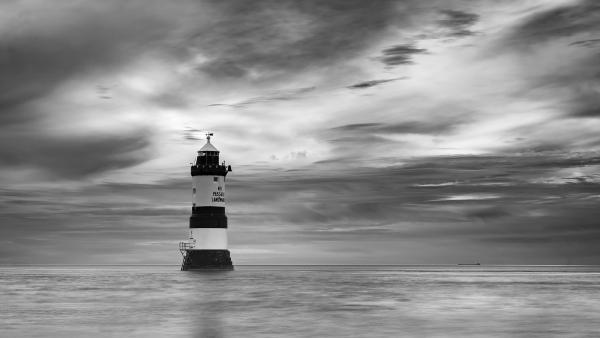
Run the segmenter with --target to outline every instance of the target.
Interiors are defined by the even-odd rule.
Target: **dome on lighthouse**
[[[214,147],[210,142],[210,139],[213,134],[208,132],[206,136],[207,142],[198,152],[219,152],[219,150]]]
[[[210,142],[210,140],[208,140],[206,144],[198,151],[203,152],[218,152],[219,150],[214,147]]]

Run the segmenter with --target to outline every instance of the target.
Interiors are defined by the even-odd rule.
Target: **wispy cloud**
[[[375,80],[365,81],[354,84],[347,87],[347,88],[352,89],[363,89],[372,87],[377,86],[382,84],[399,80],[406,79],[406,77],[400,77],[398,78],[387,79]]]
[[[198,66],[199,70],[217,78],[221,77],[238,78],[256,76],[268,76],[273,71],[295,71],[332,64],[367,46],[370,38],[385,30],[387,26],[396,22],[397,18],[411,14],[402,12],[390,1],[378,1],[366,5],[361,1],[313,1],[302,4],[291,1],[272,3],[261,2],[249,5],[243,1],[238,1],[216,4],[213,8],[216,12],[215,19],[210,21],[210,30],[200,29],[185,43],[200,47],[208,61]]]
[[[600,46],[600,39],[590,39],[586,40],[582,40],[573,42],[568,45],[572,46],[579,46],[583,47],[594,48]]]
[[[367,123],[349,124],[331,128],[332,131],[339,132],[357,134],[367,133],[376,134],[435,134],[449,132],[465,122],[457,118],[452,120],[447,120],[439,119],[435,121],[407,121],[393,124],[389,123]]]
[[[413,58],[415,55],[427,53],[427,50],[422,48],[416,48],[414,44],[401,44],[403,45],[398,45],[387,48],[382,51],[382,56],[378,58],[385,64],[389,66],[403,65],[414,64]]]
[[[204,139],[204,135],[202,135],[202,131],[198,129],[194,128],[187,126],[189,127],[185,127],[183,134],[183,138],[188,141],[199,141]]]
[[[497,199],[501,197],[500,195],[490,194],[483,194],[479,193],[481,194],[466,194],[454,195],[446,196],[431,200],[432,202],[443,201],[476,201],[493,199]]]
[[[569,37],[584,32],[594,32],[600,25],[600,20],[598,20],[596,13],[600,6],[596,1],[590,0],[584,0],[560,6],[539,12],[532,15],[520,25],[516,27],[515,33],[510,36],[511,41],[523,47],[532,44],[544,43],[550,40],[565,37]]]
[[[18,146],[10,141],[14,134],[10,133],[0,136],[1,143],[0,150],[0,166],[14,170],[34,168],[41,177],[56,177],[74,179],[97,174],[110,170],[124,168],[142,163],[152,158],[150,150],[150,135],[148,130],[137,129],[131,131],[126,135],[112,134],[76,136],[61,136],[31,135],[27,137],[17,136],[21,138]]]
[[[449,29],[450,31],[449,36],[453,36],[457,37],[468,36],[475,34],[473,31],[469,30],[470,27],[476,23],[479,19],[479,15],[456,10],[444,10],[440,12],[445,16],[445,17],[439,21],[440,25]]]
[[[288,101],[302,98],[306,94],[315,90],[317,88],[313,86],[314,87],[309,87],[299,88],[287,90],[281,90],[273,92],[263,96],[254,97],[230,104],[222,103],[211,104],[208,106],[226,106],[234,108],[240,108],[255,104],[266,103],[276,101]]]

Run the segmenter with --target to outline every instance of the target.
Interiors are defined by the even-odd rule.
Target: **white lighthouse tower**
[[[196,162],[191,167],[193,201],[189,227],[190,237],[188,241],[180,243],[180,250],[183,256],[182,270],[215,269],[232,269],[233,267],[228,247],[227,230],[227,218],[225,212],[225,178],[227,174],[231,170],[231,166],[226,166],[225,162],[219,163],[219,151],[209,142],[213,133],[206,133],[207,143],[198,151]]]

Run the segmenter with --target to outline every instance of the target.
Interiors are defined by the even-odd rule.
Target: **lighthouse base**
[[[185,250],[181,269],[182,271],[191,270],[233,270],[233,266],[229,250]]]

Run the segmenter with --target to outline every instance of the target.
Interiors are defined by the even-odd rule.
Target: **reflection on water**
[[[192,291],[187,304],[188,317],[189,323],[194,323],[192,333],[194,337],[201,337],[214,338],[227,337],[224,327],[224,319],[227,315],[225,311],[224,304],[225,301],[224,294],[229,291],[224,288],[232,271],[216,271],[186,271]]]
[[[180,272],[177,266],[163,267],[40,267],[0,268],[0,292],[2,304],[0,308],[0,337],[124,336],[131,337],[303,337],[326,336],[342,337],[355,336],[375,337],[406,336],[410,337],[517,336],[530,337],[595,336],[600,322],[600,268],[592,266],[506,266],[498,267],[476,266],[463,267],[452,266],[324,267],[306,266],[236,267],[236,271]]]

